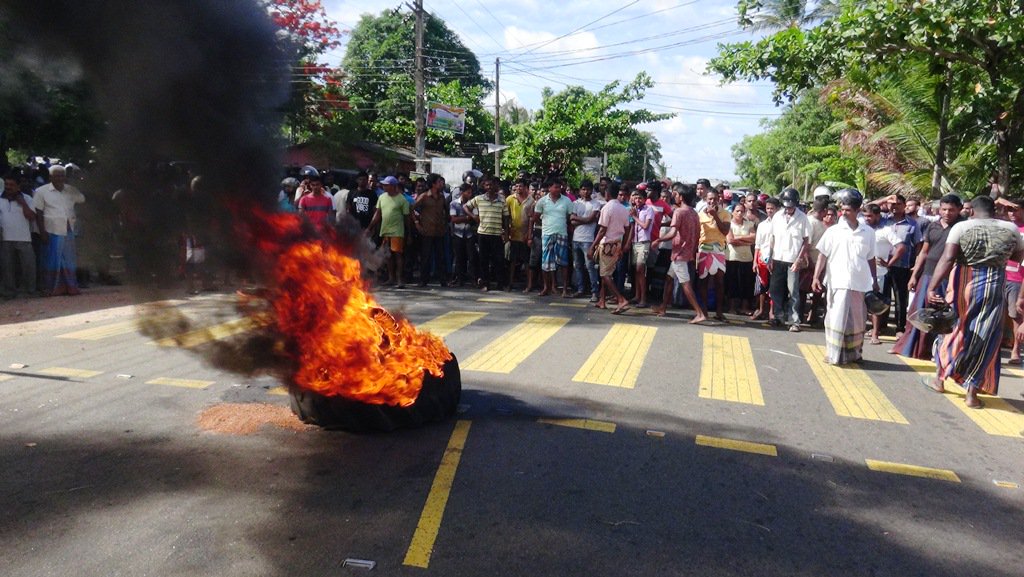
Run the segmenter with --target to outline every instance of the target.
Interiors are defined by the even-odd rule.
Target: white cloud
[[[589,32],[580,32],[561,38],[554,33],[543,31],[532,31],[513,26],[507,26],[504,31],[504,46],[509,50],[517,52],[524,50],[531,51],[531,54],[542,53],[562,53],[566,56],[577,57],[597,54],[596,50],[600,45],[596,36]]]

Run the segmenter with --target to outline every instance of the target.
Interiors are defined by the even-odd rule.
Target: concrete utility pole
[[[500,58],[496,58],[495,63],[496,67],[495,82],[495,132],[494,136],[496,145],[501,145],[500,132]],[[495,166],[494,175],[500,178],[500,150],[495,150],[494,157],[494,162]]]
[[[422,174],[428,172],[425,147],[426,133],[426,124],[424,66],[423,52],[424,46],[424,39],[425,15],[423,7],[423,0],[414,0],[415,24],[415,89],[416,93],[415,108],[416,156],[415,161],[416,171]]]

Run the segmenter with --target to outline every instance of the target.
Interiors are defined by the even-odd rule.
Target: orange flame
[[[292,376],[293,385],[327,396],[341,396],[366,403],[411,406],[418,397],[426,371],[437,377],[442,376],[441,366],[452,356],[442,340],[432,334],[419,332],[407,320],[391,316],[374,299],[361,275],[360,261],[348,255],[334,239],[297,239],[302,229],[302,220],[294,214],[257,212],[248,216],[257,220],[253,228],[259,236],[254,241],[255,248],[275,260],[272,305],[275,315],[273,326],[287,341],[287,349],[294,353],[297,368]]]

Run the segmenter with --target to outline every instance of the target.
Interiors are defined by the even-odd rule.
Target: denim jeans
[[[584,292],[584,273],[588,276],[590,282],[591,290],[596,294],[600,286],[597,264],[591,257],[589,250],[592,243],[586,242],[574,241],[572,244],[572,259],[574,271],[573,281],[577,292]]]

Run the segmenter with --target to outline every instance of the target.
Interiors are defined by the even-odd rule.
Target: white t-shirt
[[[841,289],[867,292],[873,288],[873,280],[869,264],[875,257],[876,236],[874,230],[865,224],[857,222],[856,228],[852,229],[845,219],[841,219],[838,223],[826,229],[816,246],[817,250],[827,258],[825,284],[831,289]]]
[[[17,200],[9,200],[5,198],[0,198],[0,229],[2,229],[2,240],[10,242],[31,242],[31,222],[25,216],[22,208]],[[33,199],[25,194],[20,194],[31,211]]]
[[[1024,250],[1024,238],[1013,222],[989,218],[973,218],[953,225],[947,237],[946,244],[955,244],[960,246],[962,254],[970,266],[994,266],[1005,267],[1005,263],[1016,250]]]
[[[573,202],[573,214],[582,218],[588,218],[599,213],[604,202],[596,198],[586,201],[581,198]],[[573,242],[581,242],[592,243],[595,238],[597,229],[597,219],[593,223],[578,225],[573,230]]]
[[[758,224],[756,230],[755,242],[754,247],[756,251],[759,251],[762,261],[766,263],[770,260],[772,240],[772,223],[771,219],[766,219]]]

